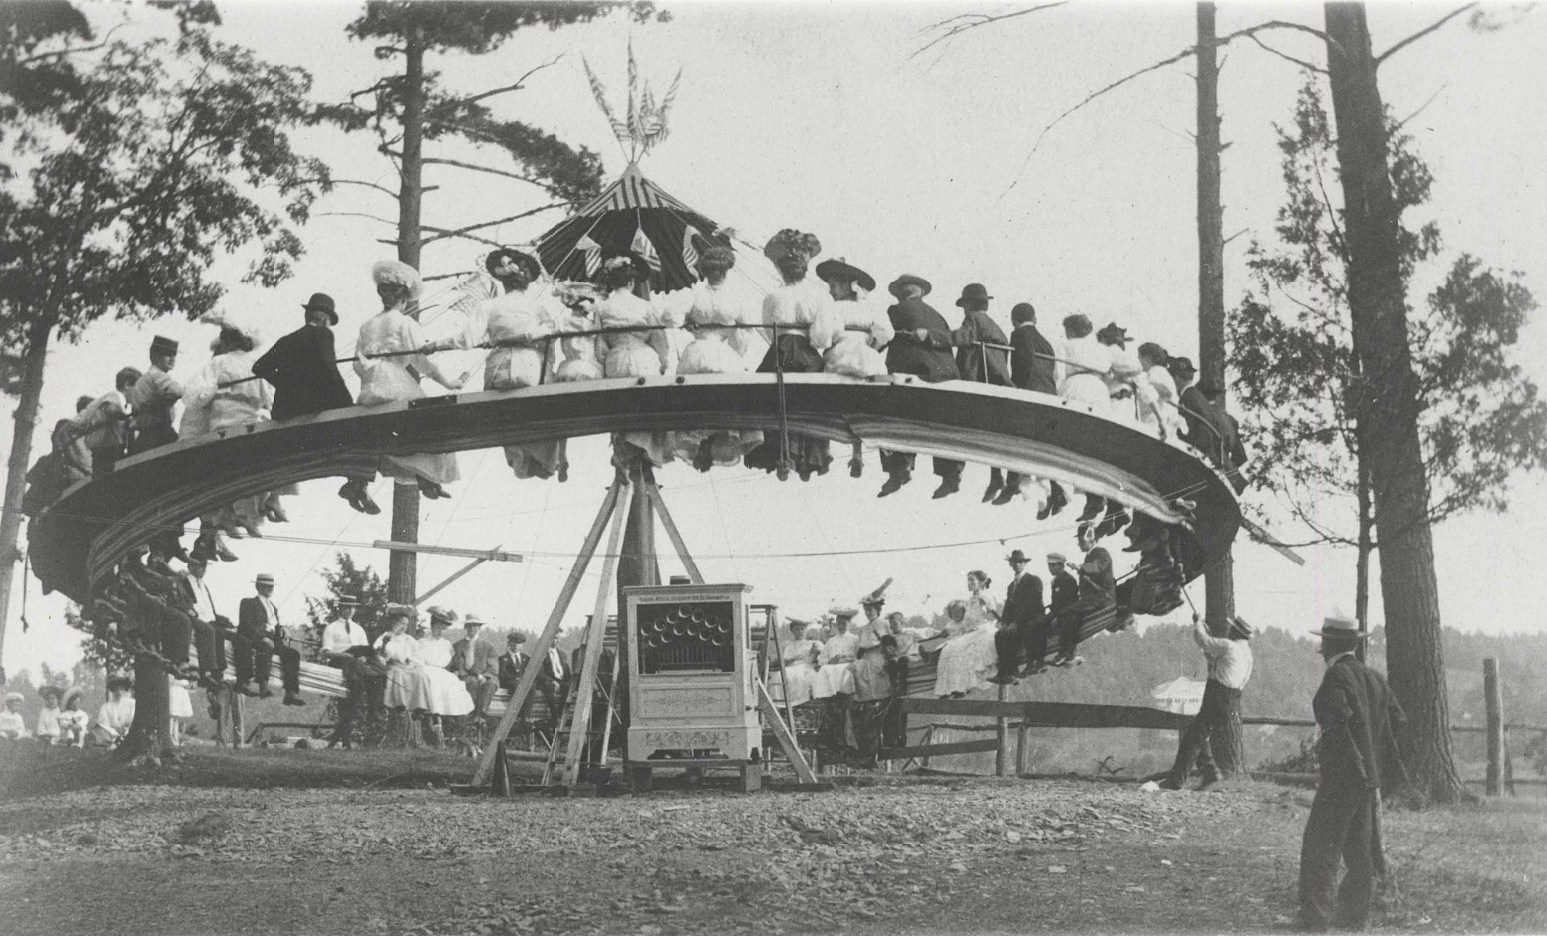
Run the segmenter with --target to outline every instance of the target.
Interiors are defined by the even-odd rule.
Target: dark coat
[[[472,677],[494,676],[499,673],[495,661],[495,648],[485,641],[480,640],[471,642],[465,637],[456,642],[453,647],[453,657],[447,668],[463,678]]]
[[[279,644],[283,644],[283,635],[277,631],[277,623],[269,620],[265,606],[255,595],[241,599],[239,606],[238,633],[246,639],[268,638]]]
[[[1183,388],[1179,395],[1179,408],[1185,423],[1185,430],[1181,435],[1182,440],[1205,453],[1215,450],[1215,437],[1208,416],[1210,408],[1208,402],[1195,384]]]
[[[887,365],[889,373],[914,375],[931,382],[959,379],[961,375],[950,352],[952,347],[952,331],[940,313],[919,299],[914,298],[899,302],[888,309],[888,315],[896,334],[889,346],[887,356]],[[927,341],[921,343],[913,333],[918,329],[928,329]]]
[[[957,347],[956,362],[962,379],[1009,387],[1011,383],[1007,351],[998,349],[985,349],[978,346],[978,342],[1002,345],[1009,343],[1003,332],[984,310],[966,310],[962,327],[952,331],[952,343]]]
[[[1054,350],[1050,342],[1032,325],[1022,325],[1011,330],[1010,343],[1013,347],[1011,362],[1013,385],[1021,389],[1056,395],[1057,389],[1055,371]]]
[[[1379,673],[1349,655],[1339,659],[1328,668],[1313,701],[1315,719],[1322,732],[1318,749],[1323,785],[1336,785],[1365,790],[1386,787],[1400,783],[1404,776],[1395,736],[1405,727],[1406,719],[1400,705]]]
[[[1043,587],[1041,579],[1034,574],[1028,572],[1011,580],[1007,590],[1006,599],[1001,612],[1001,620],[1008,626],[1016,626],[1037,623],[1045,619],[1046,611],[1043,601]]]
[[[530,655],[519,651],[508,651],[498,657],[498,683],[501,688],[509,692],[514,692],[530,660]]]
[[[354,401],[337,367],[333,332],[327,328],[306,326],[282,337],[252,365],[254,374],[268,381],[275,389],[272,418],[277,421],[353,405]]]
[[[1075,577],[1065,570],[1052,578],[1051,589],[1050,614],[1057,614],[1077,602],[1079,591],[1079,585]]]

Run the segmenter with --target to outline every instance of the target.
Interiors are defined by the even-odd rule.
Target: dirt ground
[[[82,758],[52,761],[45,772],[0,769],[0,930],[10,935],[132,933],[165,934],[758,933],[1260,932],[1284,929],[1292,915],[1299,837],[1309,806],[1309,791],[1239,781],[1208,793],[1145,793],[1132,784],[881,776],[856,778],[824,792],[771,789],[751,796],[732,791],[730,776],[692,791],[679,784],[639,797],[477,799],[451,796],[443,781],[467,765],[423,756],[394,772],[384,752],[374,761],[341,752],[245,752],[199,756],[160,775],[130,775]],[[1387,836],[1401,894],[1376,929],[1418,933],[1547,932],[1547,801],[1511,800],[1457,808],[1388,813]],[[43,785],[74,786],[67,792],[39,792]]]

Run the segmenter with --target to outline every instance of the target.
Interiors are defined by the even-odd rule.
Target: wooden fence
[[[1147,707],[1097,704],[1007,700],[1002,686],[999,700],[905,698],[899,701],[906,715],[988,717],[997,720],[992,724],[932,723],[926,726],[922,743],[901,748],[883,748],[879,756],[885,760],[914,760],[927,767],[930,757],[994,752],[996,777],[1010,774],[1010,730],[1017,732],[1014,748],[1014,776],[1028,775],[1028,729],[1038,727],[1063,728],[1114,728],[1182,731],[1192,720],[1192,716]],[[1488,767],[1486,778],[1464,780],[1470,784],[1483,784],[1488,796],[1514,795],[1516,786],[1547,786],[1547,778],[1514,778],[1508,743],[1509,731],[1547,734],[1547,726],[1504,721],[1497,660],[1484,660],[1484,683],[1487,708],[1485,725],[1451,725],[1452,733],[1487,733]],[[1316,728],[1314,719],[1243,715],[1242,724],[1251,725]],[[935,731],[994,732],[993,738],[936,742]]]

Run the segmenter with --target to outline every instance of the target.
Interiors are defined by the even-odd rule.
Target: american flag
[[[585,271],[588,276],[594,275],[601,266],[602,258],[602,246],[588,235],[584,235],[576,243],[574,249],[580,251],[584,254]]]
[[[659,273],[662,269],[660,259],[653,245],[641,228],[636,228],[636,232],[631,243],[631,248],[639,257],[645,261],[652,271]]]
[[[699,253],[694,245],[693,241],[696,236],[701,236],[698,230],[691,225],[687,225],[684,232],[682,250],[682,255],[685,265],[689,271],[693,271],[700,258]]]

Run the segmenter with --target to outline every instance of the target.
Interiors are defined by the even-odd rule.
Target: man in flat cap
[[[896,333],[886,353],[888,373],[916,376],[930,383],[961,378],[956,361],[951,357],[952,333],[941,314],[922,300],[933,289],[928,280],[906,273],[887,287],[897,301],[887,312]],[[901,453],[881,450],[882,466],[889,476],[877,496],[884,497],[894,493],[911,480],[915,457],[912,453]],[[935,457],[933,463],[934,471],[942,480],[932,497],[942,498],[959,490],[963,462]]]
[[[1405,776],[1395,737],[1406,725],[1405,714],[1382,676],[1357,659],[1357,651],[1367,636],[1352,620],[1330,616],[1318,632],[1327,671],[1312,703],[1320,735],[1318,746],[1320,778],[1303,837],[1298,882],[1299,905],[1298,926],[1305,931],[1323,932],[1334,926],[1362,931],[1367,926],[1377,868],[1380,864],[1379,814],[1381,789],[1401,783]],[[1347,874],[1338,884],[1339,863],[1347,864]]]
[[[321,292],[313,294],[303,306],[304,323],[301,328],[278,339],[253,365],[254,374],[268,381],[275,389],[272,416],[276,422],[354,405],[354,401],[338,369],[332,328],[340,322],[332,297]],[[350,477],[338,494],[361,513],[378,514],[380,509],[369,496],[366,486],[375,475]]]
[[[169,374],[175,366],[178,350],[178,342],[161,336],[154,336],[150,350],[150,366],[126,395],[131,412],[135,433],[129,444],[129,454],[134,455],[178,440],[178,436],[173,421],[173,408],[182,399],[183,389]]]

